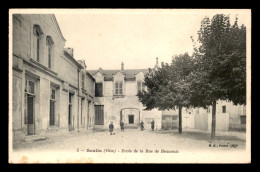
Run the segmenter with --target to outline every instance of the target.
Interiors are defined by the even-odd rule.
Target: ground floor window
[[[104,125],[104,105],[95,105],[95,125]]]
[[[246,116],[240,116],[241,125],[242,124],[246,124]]]

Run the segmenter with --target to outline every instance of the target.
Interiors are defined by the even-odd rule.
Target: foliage
[[[213,17],[211,21],[206,17],[202,22],[201,27],[198,33],[199,35],[198,40],[201,45],[198,50],[194,54],[194,58],[195,65],[193,73],[190,77],[190,81],[193,85],[191,89],[194,94],[191,102],[196,106],[200,106],[204,107],[219,99],[232,101],[235,104],[246,104],[246,29],[244,26],[238,27],[236,18],[234,25],[230,26],[230,19],[228,15],[218,14]]]
[[[145,85],[148,89],[148,91],[140,92],[138,94],[139,101],[145,105],[147,110],[154,109],[152,108],[157,108],[160,110],[164,110],[175,109],[178,107],[189,107],[189,85],[186,81],[186,79],[192,70],[193,64],[191,57],[187,53],[185,54],[176,56],[172,59],[172,63],[161,67],[157,70],[147,74],[145,78]]]

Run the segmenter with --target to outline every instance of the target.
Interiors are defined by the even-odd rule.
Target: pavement
[[[179,135],[178,130],[159,130],[155,131],[147,130],[142,131],[135,129],[125,129],[125,131],[115,130],[113,136],[107,131],[94,131],[76,132],[57,134],[53,133],[33,139],[13,144],[13,152],[56,151],[70,151],[74,152],[81,151],[87,151],[85,150],[94,151],[108,149],[108,151],[129,151],[129,148],[134,149],[153,150],[157,149],[162,150],[180,151],[184,152],[209,151],[245,151],[246,145],[246,132],[216,132],[216,140],[213,142],[210,141],[210,131],[188,130],[183,129],[183,133]]]

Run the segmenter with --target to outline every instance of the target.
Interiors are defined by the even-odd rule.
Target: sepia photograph
[[[161,164],[187,163],[196,164],[200,163],[227,164],[251,164],[251,9],[99,9],[91,8],[89,9],[9,9],[9,73],[8,160],[10,164],[109,164],[144,164],[148,163]]]

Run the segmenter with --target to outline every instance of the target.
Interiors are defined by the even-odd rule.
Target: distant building
[[[246,106],[244,105],[235,105],[234,106],[232,102],[222,101],[217,101],[216,110],[216,130],[219,131],[234,131],[232,130],[241,131],[245,131],[246,129]],[[212,108],[211,106],[206,109],[200,108],[183,108],[182,113],[182,125],[183,129],[190,129],[207,130],[211,130],[212,114]],[[176,110],[171,110],[167,111],[163,111],[162,114],[162,129],[171,129],[178,128],[179,124],[179,118],[178,111]]]
[[[68,48],[64,49],[65,41],[58,24],[54,15],[44,14],[14,14],[12,17],[12,37],[13,41],[12,64],[12,121],[13,137],[14,141],[25,139],[30,135],[40,135],[47,132],[62,131],[76,131],[86,127],[93,127],[94,109],[94,87],[95,81],[93,77],[86,72],[85,62],[77,62],[73,56],[73,48]]]
[[[140,122],[143,121],[145,124],[145,128],[150,128],[150,124],[152,120],[155,120],[155,125],[159,130],[161,127],[161,112],[156,110],[148,111],[144,111],[145,107],[138,100],[137,93],[146,89],[144,85],[144,80],[145,74],[150,71],[147,69],[124,69],[124,64],[122,61],[121,66],[121,70],[104,70],[101,68],[97,70],[89,70],[88,72],[94,77],[96,82],[95,87],[95,128],[102,128],[106,129],[111,121],[114,122],[115,127],[118,128],[121,120],[125,123],[125,128],[138,128]],[[157,61],[158,64],[158,58]]]

